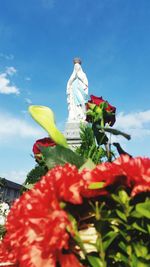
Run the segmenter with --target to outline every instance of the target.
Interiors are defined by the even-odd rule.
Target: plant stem
[[[104,252],[103,246],[102,237],[100,233],[98,233],[99,245],[99,254],[100,258],[102,261],[103,267],[107,267],[107,264],[105,260],[105,250]]]

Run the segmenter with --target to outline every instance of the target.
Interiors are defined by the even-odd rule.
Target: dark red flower
[[[59,257],[59,262],[61,263],[61,267],[72,267],[70,266],[75,267],[83,267],[83,266],[77,259],[74,254],[61,254]]]
[[[56,145],[55,143],[51,138],[47,137],[46,138],[40,139],[35,142],[33,146],[33,149],[32,149],[35,156],[38,154],[38,155],[41,154],[40,147],[51,147]]]
[[[105,109],[106,112],[104,117],[104,121],[105,125],[107,123],[111,126],[113,126],[115,122],[116,118],[115,117],[116,107],[112,106],[109,102],[105,100],[101,97],[93,96],[95,95],[90,95],[91,99],[88,101],[87,106],[87,110],[90,109],[92,103],[93,104],[96,106],[100,106],[100,104],[105,103],[107,104],[107,107]],[[91,121],[90,115],[87,116],[87,121]]]

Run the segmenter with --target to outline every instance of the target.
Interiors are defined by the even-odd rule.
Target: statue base
[[[80,122],[67,122],[66,125],[64,134],[67,140],[67,142],[69,146],[72,150],[74,150],[81,144],[80,131]]]

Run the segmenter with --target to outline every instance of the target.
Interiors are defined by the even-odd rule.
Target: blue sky
[[[134,156],[150,156],[150,76],[149,72],[150,58],[150,0],[144,0],[74,0],[0,0],[0,152],[0,176],[19,182],[23,182],[26,173],[35,165],[32,156],[32,146],[36,139],[45,137],[46,133],[32,120],[27,111],[28,104],[45,105],[51,107],[55,114],[58,128],[63,130],[67,118],[66,85],[73,69],[72,59],[78,55],[82,60],[82,66],[87,75],[89,83],[89,94],[101,96],[117,108],[117,118],[116,127],[132,135],[131,141],[120,140],[123,147]]]

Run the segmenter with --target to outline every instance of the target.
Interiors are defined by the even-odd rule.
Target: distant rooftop
[[[12,181],[8,180],[4,178],[3,180],[4,184],[4,188],[6,185],[8,188],[17,189],[19,190],[21,187],[21,185]]]

